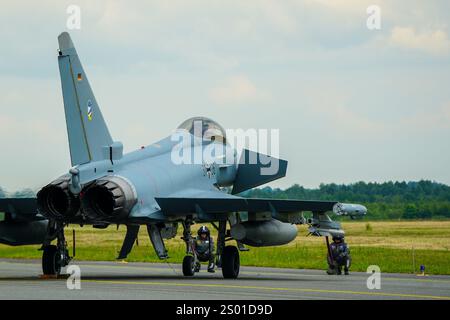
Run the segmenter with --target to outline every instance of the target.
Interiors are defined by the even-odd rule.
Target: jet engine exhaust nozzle
[[[62,219],[74,216],[79,212],[80,206],[79,199],[72,194],[69,190],[70,177],[66,175],[59,178],[41,189],[37,195],[37,204],[39,212],[47,218]]]
[[[118,176],[108,176],[98,180],[84,191],[83,192],[81,203],[83,213],[92,219],[117,219],[127,217],[132,208],[137,201],[137,197],[133,187],[128,181]]]

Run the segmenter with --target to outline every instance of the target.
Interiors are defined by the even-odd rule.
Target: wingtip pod
[[[68,32],[62,32],[58,37],[59,48],[62,52],[65,50],[69,49],[74,48],[74,45]]]
[[[357,204],[337,203],[333,206],[333,212],[337,215],[347,215],[352,217],[357,216],[362,216],[366,215],[367,211],[367,209],[365,206]]]

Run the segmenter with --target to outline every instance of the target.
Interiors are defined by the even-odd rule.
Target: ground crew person
[[[349,246],[345,243],[343,235],[333,235],[333,242],[329,246],[329,253],[327,259],[329,267],[327,271],[328,274],[338,274],[338,275],[342,274],[342,267],[344,267],[344,271],[345,275],[349,275],[349,268],[351,264],[351,259],[350,250]]]
[[[205,226],[203,226],[197,231],[198,235],[195,242],[195,250],[199,261],[204,262],[209,261],[208,268],[208,272],[215,272],[215,261],[214,263],[215,258],[214,243],[213,238],[211,237],[209,229]],[[199,268],[201,266],[198,266],[198,270]]]

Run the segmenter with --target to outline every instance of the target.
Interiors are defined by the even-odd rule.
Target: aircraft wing
[[[333,206],[338,202],[328,201],[290,200],[266,199],[255,199],[236,197],[218,198],[220,197],[210,198],[165,197],[157,197],[156,200],[163,212],[167,214],[188,214],[202,212],[215,214],[241,211],[250,212],[270,212],[274,211],[280,213],[291,213],[304,211],[319,212],[333,211]]]
[[[4,220],[9,219],[16,221],[29,221],[44,220],[44,218],[38,215],[36,198],[2,198],[0,201],[0,220]]]
[[[2,198],[0,201],[0,243],[14,246],[25,245],[42,244],[47,234],[47,229],[48,221],[38,213],[37,208],[36,198]]]

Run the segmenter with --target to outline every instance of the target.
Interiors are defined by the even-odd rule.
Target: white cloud
[[[328,149],[347,148],[371,155],[367,161],[376,164],[378,154],[385,155],[394,150],[439,150],[442,165],[437,166],[435,159],[415,163],[414,171],[432,179],[432,170],[439,173],[446,182],[450,182],[450,172],[446,175],[450,152],[441,148],[437,141],[449,137],[450,108],[440,109],[450,98],[445,86],[450,81],[449,58],[448,30],[449,6],[448,1],[372,0],[253,0],[245,1],[173,0],[169,2],[155,1],[96,1],[78,0],[82,13],[82,29],[71,32],[112,134],[124,143],[126,150],[157,140],[186,118],[196,115],[205,115],[231,127],[277,127],[283,129],[281,134],[292,165],[288,182],[304,182],[305,167],[299,165],[297,173],[294,164],[305,158],[304,145],[315,153],[318,146],[326,144],[325,152],[312,161],[307,159],[310,184],[315,185],[322,179],[317,174],[339,181],[338,173],[350,180],[376,177],[382,170],[385,177],[398,176],[398,171],[389,165],[372,172],[367,164],[356,171],[357,160],[348,159],[348,169],[320,171],[329,165]],[[67,172],[69,158],[56,57],[56,35],[65,29],[69,0],[46,0],[38,1],[5,2],[0,13],[0,38],[3,43],[0,66],[0,141],[4,154],[1,160],[0,185],[12,190],[47,182],[55,174]],[[373,32],[366,29],[367,5],[378,4],[382,10],[382,31]],[[406,155],[398,153],[398,162],[404,161]],[[425,55],[408,55],[416,51]]]
[[[406,118],[399,124],[404,128],[413,128],[422,132],[425,131],[433,131],[438,129],[449,130],[450,128],[450,102],[449,104],[444,105],[436,110],[432,109],[425,110],[421,110]]]
[[[265,94],[259,91],[255,85],[249,80],[247,76],[243,75],[239,75],[228,78],[223,85],[211,89],[210,93],[210,97],[215,103],[220,104],[234,104],[252,101],[259,100],[265,97]]]
[[[366,7],[370,4],[370,1],[352,0],[304,0],[307,5],[317,6],[321,6],[325,7],[330,8],[336,11],[345,12],[364,14],[366,11],[360,9]]]
[[[446,32],[440,29],[432,31],[427,31],[417,32],[414,28],[410,27],[397,27],[392,28],[391,34],[389,40],[391,44],[401,47],[411,49],[415,49],[427,52],[433,54],[448,54],[450,50],[450,42],[448,36]]]
[[[262,1],[257,3],[260,5],[265,17],[269,22],[272,26],[281,31],[286,33],[290,33],[295,32],[298,28],[298,21],[293,13],[289,11],[290,5],[285,2],[273,1],[267,0],[269,1]]]
[[[356,139],[379,138],[384,132],[386,128],[385,124],[370,118],[364,114],[364,110],[354,110],[349,106],[352,99],[351,95],[347,92],[342,92],[326,85],[318,89],[310,88],[303,98],[308,99],[308,111],[311,116],[324,123],[330,128],[340,137],[346,139],[350,136]]]

